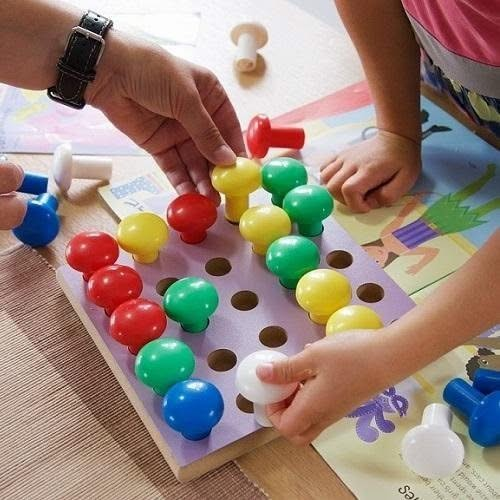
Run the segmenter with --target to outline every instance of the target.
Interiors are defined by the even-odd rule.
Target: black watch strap
[[[59,60],[57,66],[60,72],[55,86],[48,89],[48,95],[51,99],[79,110],[85,106],[84,93],[88,83],[95,79],[95,68],[99,61],[105,46],[104,37],[112,25],[112,21],[92,11],[88,12],[82,16],[79,26],[73,28],[68,40],[64,54]]]

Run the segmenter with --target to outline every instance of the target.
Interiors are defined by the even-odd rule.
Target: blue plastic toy
[[[25,172],[23,181],[21,185],[17,190],[19,192],[28,194],[39,195],[47,192],[48,182],[48,176],[40,174]]]
[[[500,444],[500,391],[495,391],[485,396],[462,379],[456,378],[450,381],[446,386],[443,393],[443,397],[446,402],[463,413],[469,419],[469,434],[472,440],[479,445],[485,447],[492,446]]]
[[[170,388],[163,399],[163,415],[165,420],[170,427],[179,432],[187,439],[195,441],[208,437],[212,429],[220,420],[224,411],[224,403],[220,392],[213,384],[199,379],[190,379],[176,383]]]
[[[14,235],[22,242],[33,247],[39,247],[47,245],[55,239],[60,229],[60,222],[59,217],[56,212],[58,207],[58,202],[57,198],[47,193],[43,193],[32,200],[28,201],[26,214],[23,223],[13,230]]]
[[[500,391],[500,371],[481,368],[476,370],[474,377],[473,387],[479,391],[484,394],[489,394],[495,391]]]

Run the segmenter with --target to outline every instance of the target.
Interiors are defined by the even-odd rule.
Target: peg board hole
[[[366,283],[359,286],[356,291],[358,298],[364,302],[369,303],[374,303],[378,302],[382,300],[384,296],[384,289],[379,285],[375,283]]]
[[[215,276],[223,276],[228,274],[232,269],[231,263],[228,259],[221,257],[217,257],[212,259],[211,259],[206,263],[205,268],[206,272],[210,275]]]
[[[254,413],[254,410],[253,403],[245,398],[240,394],[239,393],[236,399],[236,404],[240,411],[250,414]]]
[[[282,346],[287,342],[288,338],[287,333],[285,329],[279,326],[273,325],[266,327],[260,332],[259,337],[260,342],[265,346],[272,348],[276,348]]]
[[[213,370],[219,372],[223,372],[231,370],[235,366],[237,362],[237,358],[236,354],[232,351],[228,349],[218,349],[213,351],[208,355],[207,360],[209,367]]]
[[[257,306],[259,302],[259,297],[253,292],[248,290],[244,290],[236,293],[232,296],[231,301],[232,306],[236,309],[242,311],[249,311],[253,309]]]
[[[352,265],[353,261],[353,257],[349,252],[342,250],[335,250],[327,254],[326,259],[327,264],[331,267],[337,269],[344,269]]]
[[[160,280],[156,285],[156,291],[160,296],[164,296],[165,293],[170,286],[177,281],[178,281],[178,278],[172,277],[168,277]]]

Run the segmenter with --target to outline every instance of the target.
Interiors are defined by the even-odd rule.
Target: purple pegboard
[[[134,372],[134,356],[107,334],[109,320],[104,311],[87,300],[85,293],[86,285],[80,274],[68,266],[62,266],[58,271],[58,278],[65,292],[76,309],[87,328],[91,331],[93,326],[99,337],[94,339],[101,350],[106,349],[114,360],[112,368],[120,383],[128,383],[147,414],[146,418],[139,412],[149,430],[152,423],[166,443],[173,458],[181,469],[258,430],[252,415],[241,411],[236,404],[237,392],[234,381],[236,367],[224,372],[215,371],[208,366],[207,356],[216,349],[228,349],[234,352],[239,360],[257,350],[270,348],[260,343],[259,332],[269,326],[280,326],[286,331],[288,339],[278,350],[288,355],[301,351],[306,343],[316,341],[324,336],[324,327],[312,323],[305,312],[296,304],[294,292],[283,288],[265,266],[265,258],[254,254],[249,243],[240,236],[238,227],[227,222],[220,206],[218,219],[205,241],[198,245],[189,245],[182,242],[177,233],[171,230],[168,244],[162,251],[157,262],[151,265],[137,264],[128,254],[121,252],[118,262],[136,268],[144,281],[142,297],[161,303],[162,297],[156,292],[156,285],[162,278],[196,276],[207,279],[215,285],[219,294],[220,304],[206,331],[201,334],[190,334],[182,331],[178,323],[169,320],[165,336],[181,339],[191,347],[196,357],[196,367],[193,376],[211,381],[221,390],[225,405],[224,415],[209,437],[201,441],[188,441],[162,421],[161,410],[162,399],[136,379]],[[313,239],[319,246],[321,253],[320,267],[328,269],[327,256],[332,251],[344,251],[352,256],[352,264],[340,271],[350,280],[353,292],[352,303],[365,303],[355,294],[359,287],[371,282],[383,288],[383,297],[380,301],[367,304],[379,314],[385,324],[389,324],[413,307],[413,302],[346,232],[331,216],[325,223],[325,230],[321,236]],[[258,305],[250,311],[239,311],[232,306],[231,299],[234,294],[246,290],[252,291],[258,296]],[[225,258],[231,263],[231,272],[222,276],[214,276],[207,273],[205,265],[212,258]],[[167,194],[152,198],[147,202],[151,210],[164,216],[168,204],[176,195]],[[270,203],[269,195],[261,190],[252,196],[252,205]]]

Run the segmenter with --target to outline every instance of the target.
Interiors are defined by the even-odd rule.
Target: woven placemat
[[[38,253],[24,246],[18,246],[0,255],[0,405],[0,498],[5,499],[134,499],[218,499],[259,500],[267,497],[232,462],[190,483],[182,484],[177,481],[69,303],[58,286],[53,269]]]

